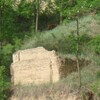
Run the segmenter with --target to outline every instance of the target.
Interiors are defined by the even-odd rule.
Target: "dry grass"
[[[38,100],[40,98],[44,98],[44,100],[48,100],[50,99],[45,99],[48,98],[52,98],[50,100],[63,100],[61,99],[63,96],[63,98],[67,98],[69,91],[70,93],[68,86],[64,84],[46,84],[48,85],[43,84],[45,85],[36,86],[32,85],[28,86],[16,86],[14,92],[15,90],[14,96],[20,98],[22,100],[24,100],[25,97],[30,98],[31,97],[32,98],[36,98],[33,100]],[[64,100],[66,99],[62,99]]]

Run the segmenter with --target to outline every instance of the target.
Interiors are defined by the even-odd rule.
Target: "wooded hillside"
[[[26,1],[28,0],[20,0],[20,3],[15,0],[0,0],[0,100],[7,100],[9,95],[10,85],[11,87],[10,78],[10,65],[12,61],[12,54],[16,51],[20,49],[32,48],[35,47],[42,46],[49,50],[55,50],[60,54],[66,56],[66,54],[69,55],[75,55],[77,50],[77,35],[76,37],[77,29],[77,24],[76,22],[78,19],[79,23],[79,31],[80,35],[78,39],[79,39],[79,56],[81,56],[90,57],[100,68],[100,60],[99,62],[100,54],[100,0],[54,0],[54,2],[51,0],[36,0],[29,2]],[[99,71],[97,76],[100,78],[100,73]]]

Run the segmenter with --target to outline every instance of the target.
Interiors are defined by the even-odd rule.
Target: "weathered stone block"
[[[47,50],[42,47],[37,47],[37,48],[22,50],[20,50],[13,54],[13,62],[11,66],[11,69],[12,81],[14,85],[21,83],[19,84],[30,84],[32,83],[37,84],[53,82],[57,82],[59,79],[64,78],[70,73],[74,71],[77,71],[76,63],[76,59],[64,58],[62,58],[56,54],[54,50],[50,51]],[[89,62],[84,59],[80,59],[80,67],[86,66]]]
[[[59,77],[59,72],[60,62],[59,58],[56,54],[55,51],[48,51],[45,49],[41,47],[38,47],[38,48],[23,50],[21,50],[17,52],[14,54],[13,55],[13,62],[11,66],[11,69],[12,81],[14,84],[15,85],[20,83],[21,84],[28,84],[33,83],[38,84],[43,83],[54,82],[58,81],[60,76]]]

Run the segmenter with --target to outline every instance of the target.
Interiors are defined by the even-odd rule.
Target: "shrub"
[[[6,67],[4,66],[0,66],[0,100],[7,100],[9,87],[9,82],[8,79],[9,81],[7,74]]]
[[[4,46],[3,47],[1,50],[1,54],[2,58],[1,61],[1,65],[8,66],[11,64],[11,60],[12,54],[14,50],[14,46],[10,44],[7,44]]]
[[[92,87],[92,90],[96,93],[99,98],[100,96],[100,81],[97,81],[93,83],[91,87]]]
[[[100,55],[100,35],[99,35],[95,37],[90,41],[89,45],[90,44],[91,45],[93,50],[96,54]]]
[[[14,47],[15,51],[20,49],[21,45],[21,39],[20,39],[16,37],[15,39],[14,37]]]

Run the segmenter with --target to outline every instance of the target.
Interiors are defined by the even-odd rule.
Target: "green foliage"
[[[4,55],[8,55],[12,54],[13,50],[13,46],[10,44],[8,44],[4,46],[3,47],[2,51]]]
[[[49,37],[46,33],[45,35],[41,34],[38,33],[35,37],[34,35],[34,39],[29,38],[31,39],[29,39],[30,41],[31,42],[28,42],[28,48],[36,47],[38,46],[42,46],[49,50],[56,50],[58,52],[65,54],[75,54],[76,52],[76,47],[77,39],[75,34],[65,35],[64,34],[64,33],[57,35],[53,33],[49,34]],[[86,34],[82,34],[84,35],[80,35],[79,40],[80,38],[80,45],[79,43],[80,49],[80,55],[84,50],[84,49],[88,43],[91,39],[91,36],[90,36]],[[25,46],[27,46],[27,43],[25,43]],[[33,41],[30,40],[35,40]],[[29,40],[25,40],[27,41]]]
[[[91,45],[93,49],[96,54],[100,55],[100,35],[99,35],[95,37],[90,41],[90,45]]]
[[[77,39],[76,35],[72,34],[72,35],[67,36],[69,37],[64,37],[66,38],[65,41],[66,45],[63,47],[66,48],[66,53],[75,54],[76,54],[76,49]],[[87,34],[83,34],[79,36],[79,52],[80,54],[83,53],[84,50],[86,46],[91,39],[91,38],[92,37]],[[64,45],[64,43],[61,44]]]
[[[62,13],[63,11],[63,16],[66,16],[68,20],[69,19],[74,19],[78,14],[79,17],[85,14],[86,13],[93,11],[99,12],[100,6],[99,7],[100,1],[98,0],[67,0],[67,4],[65,0],[64,2],[66,3],[63,8]]]
[[[27,17],[28,18],[32,16],[32,12],[34,11],[33,6],[34,8],[34,4],[32,3],[27,2],[24,0],[25,1],[21,0],[21,2],[18,6],[17,12],[19,13],[17,14],[24,16],[22,17]]]
[[[14,19],[16,14],[15,13],[10,4],[9,4],[5,2],[1,5],[2,9],[0,9],[1,16],[0,17],[1,17],[0,24],[0,30],[1,28],[0,32],[1,32],[0,37],[0,41],[3,40],[1,41],[13,42],[11,41],[13,37],[15,34],[14,35],[16,28],[15,30],[15,26]]]
[[[3,47],[1,51],[1,55],[2,59],[1,57],[2,61],[1,59],[1,65],[10,66],[12,54],[14,49],[13,45],[9,44],[8,44],[4,46]],[[8,66],[7,68],[9,68]]]
[[[96,93],[99,98],[100,98],[100,80],[95,82],[91,85],[93,91]]]
[[[14,43],[14,47],[15,51],[20,49],[21,45],[22,44],[21,39],[20,39],[16,37],[16,38],[13,39]]]
[[[21,0],[21,1],[16,10],[16,15],[17,13],[15,22],[17,26],[17,31],[19,34],[17,35],[22,34],[21,38],[22,37],[23,37],[28,34],[24,32],[28,32],[36,30],[35,29],[35,25],[36,11],[36,4],[33,0],[33,2],[28,2],[25,0]]]
[[[9,83],[7,74],[6,67],[4,66],[0,66],[0,100],[7,100],[7,94],[9,93],[7,93],[9,89],[10,83]]]
[[[10,85],[10,71],[9,67],[11,63],[11,59],[14,48],[14,46],[10,44],[6,44],[4,47],[3,45],[1,50],[0,48],[0,100],[7,100],[9,95]]]
[[[98,71],[97,74],[97,78],[100,79],[100,71]]]
[[[93,6],[90,8],[97,10],[97,12],[100,12],[99,10],[100,8],[100,0],[92,0],[91,5]]]

